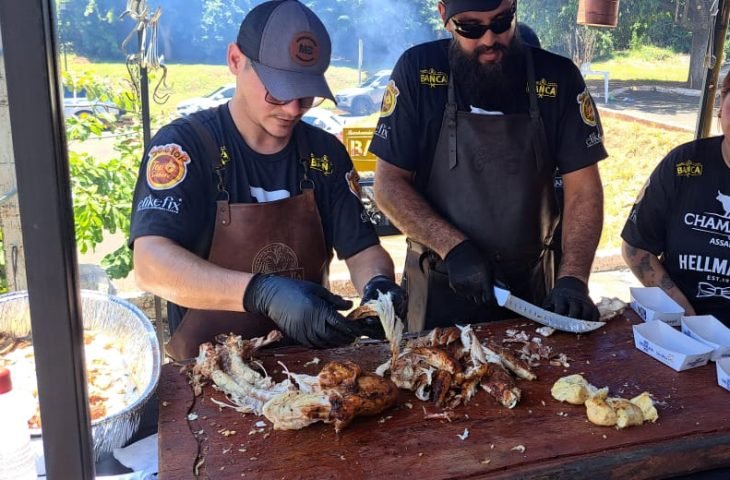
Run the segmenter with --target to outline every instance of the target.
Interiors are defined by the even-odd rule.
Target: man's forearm
[[[374,245],[344,260],[350,272],[351,279],[358,293],[362,296],[364,288],[369,280],[378,275],[384,275],[394,280],[394,268],[393,261],[381,245]]]
[[[454,247],[466,239],[465,235],[446,221],[435,212],[424,198],[415,190],[412,180],[404,175],[405,171],[382,160],[378,159],[374,188],[376,203],[378,207],[400,231],[410,238],[425,245],[433,250],[442,258]]]
[[[688,315],[694,314],[694,310],[685,295],[676,285],[656,255],[647,251],[633,246],[624,241],[622,245],[622,255],[627,265],[631,270],[642,285],[649,287],[658,287],[665,291],[668,295],[683,307]]]
[[[587,283],[601,234],[603,222],[603,191],[596,165],[564,175],[564,204],[562,222],[562,243],[563,255],[561,264],[558,271],[558,277],[571,276],[578,278]]]
[[[189,308],[231,311],[243,311],[242,298],[252,274],[226,269],[213,264],[191,253],[170,240],[163,237],[149,236],[136,239],[134,253],[134,268],[136,282],[140,288],[176,304]]]

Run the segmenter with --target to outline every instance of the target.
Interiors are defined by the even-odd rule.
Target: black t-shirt
[[[713,137],[684,144],[672,150],[653,171],[632,210],[622,232],[623,239],[631,245],[659,256],[669,275],[699,314],[711,314],[730,327],[730,169],[724,162],[721,151],[722,137]]]
[[[381,116],[369,150],[387,162],[410,171],[419,171],[424,162],[431,162],[437,142],[447,99],[447,88],[450,71],[448,53],[450,39],[445,39],[418,45],[406,51],[396,64],[386,91],[381,109]],[[568,173],[596,163],[607,156],[602,140],[602,131],[597,110],[579,71],[570,60],[543,50],[525,46],[532,50],[539,109],[545,128],[549,153],[561,173]],[[527,91],[527,73],[510,83],[512,101],[499,111],[504,114],[527,113],[529,109],[529,97]],[[468,92],[461,92],[457,87],[456,98],[459,110],[469,111],[471,106],[493,111],[490,105],[473,105]]]
[[[169,238],[202,258],[207,258],[211,243],[216,211],[215,203],[219,196],[217,185],[219,180],[214,170],[221,154],[215,157],[188,121],[178,120],[160,129],[152,140],[141,165],[134,196],[131,224],[130,247],[137,237],[153,235]],[[336,251],[339,258],[348,258],[369,247],[378,244],[379,240],[360,200],[356,173],[344,146],[332,134],[302,122],[296,130],[303,133],[310,149],[308,174],[315,187],[315,196],[323,227],[326,247],[329,252]],[[300,194],[304,168],[300,161],[295,140],[277,154],[265,155],[254,152],[245,142],[236,128],[227,105],[194,114],[211,135],[217,146],[229,159],[224,171],[225,187],[232,203],[251,203],[277,200]],[[169,310],[172,324],[176,324],[183,312],[175,308]]]

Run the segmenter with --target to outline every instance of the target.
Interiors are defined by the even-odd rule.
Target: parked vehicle
[[[117,105],[111,102],[105,101],[94,100],[87,98],[86,90],[82,89],[77,90],[64,86],[63,111],[66,117],[72,117],[83,118],[86,116],[96,116],[102,114],[110,114],[115,117],[119,117],[122,112]]]
[[[369,77],[357,87],[346,89],[340,92],[335,95],[338,107],[355,115],[367,115],[376,111],[380,107],[387,83],[393,70],[387,69],[381,70]]]
[[[235,82],[221,87],[202,97],[196,97],[185,100],[177,105],[177,112],[182,116],[186,116],[192,113],[205,109],[215,107],[228,101],[233,95],[235,91]]]
[[[302,117],[303,121],[320,128],[338,137],[338,139],[342,140],[342,134],[345,124],[343,119],[329,110],[320,107],[316,107],[308,110]]]

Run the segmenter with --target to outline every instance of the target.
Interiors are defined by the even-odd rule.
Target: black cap
[[[469,11],[490,11],[498,8],[502,1],[503,0],[443,0],[446,14],[446,21],[457,14]]]
[[[264,2],[252,9],[247,15],[240,26],[237,43],[242,52],[251,60],[254,69],[266,88],[274,97],[284,100],[307,97],[324,97],[334,100],[334,96],[327,84],[324,74],[329,65],[331,53],[331,41],[326,29],[318,17],[308,8],[297,0],[276,0]]]

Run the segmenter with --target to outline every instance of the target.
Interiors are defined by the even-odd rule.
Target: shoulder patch
[[[596,115],[595,114],[593,102],[588,91],[587,86],[586,89],[577,96],[576,99],[579,105],[579,109],[581,117],[583,121],[586,125],[593,126],[597,125]]]
[[[360,201],[361,197],[361,188],[359,182],[360,178],[358,173],[354,168],[345,174],[345,178],[348,184],[349,189],[352,194],[356,196]]]
[[[172,144],[155,146],[150,149],[148,153],[148,160],[146,174],[147,185],[154,190],[163,190],[173,188],[182,182],[187,174],[187,166],[191,161],[189,156],[179,144]]]
[[[399,96],[399,90],[395,84],[394,80],[389,80],[383,98],[381,106],[381,117],[386,117],[392,114],[395,109],[397,101],[397,97]]]

